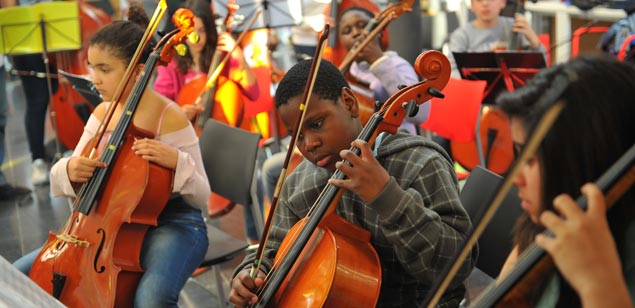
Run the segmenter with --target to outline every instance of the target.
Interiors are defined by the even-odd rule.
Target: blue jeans
[[[208,248],[208,242],[206,226],[201,215],[201,211],[188,205],[179,197],[169,201],[167,206],[159,218],[158,226],[149,230],[144,239],[141,252],[141,265],[145,270],[137,289],[135,297],[135,307],[177,307],[179,294],[185,283],[202,261]],[[41,248],[20,258],[14,264],[20,271],[27,274],[38,253]]]

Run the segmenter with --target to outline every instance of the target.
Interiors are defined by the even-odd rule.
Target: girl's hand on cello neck
[[[135,152],[135,154],[141,156],[145,160],[152,162],[169,169],[174,170],[176,167],[178,159],[178,150],[158,140],[145,138],[136,140],[135,141],[132,148]]]
[[[236,307],[244,307],[255,304],[257,302],[258,298],[254,292],[263,285],[266,275],[261,271],[259,271],[256,278],[252,279],[250,276],[250,269],[245,269],[237,274],[232,281],[232,288],[230,292],[229,301]]]
[[[74,183],[84,183],[88,181],[93,174],[96,168],[103,168],[107,166],[106,163],[97,160],[79,156],[75,156],[70,158],[67,165],[67,170],[68,176],[70,181]]]
[[[604,197],[599,188],[593,184],[588,184],[582,187],[582,193],[588,197],[588,209],[585,213],[570,196],[566,195],[559,196],[553,200],[554,208],[562,215],[561,217],[550,211],[543,212],[540,217],[540,222],[556,236],[551,238],[539,233],[536,237],[536,244],[547,251],[553,258],[556,265],[564,277],[578,293],[584,307],[632,307],[632,302],[626,289],[622,272],[622,268],[615,243],[609,228],[606,217],[606,205]]]

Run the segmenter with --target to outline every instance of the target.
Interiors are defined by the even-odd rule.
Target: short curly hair
[[[276,107],[286,104],[288,100],[303,93],[308,79],[312,63],[312,60],[303,60],[292,67],[285,75],[279,84],[275,94],[275,101]],[[337,67],[327,60],[321,60],[318,72],[313,89],[313,93],[324,99],[329,99],[335,101],[339,98],[342,88],[349,86],[346,80]]]

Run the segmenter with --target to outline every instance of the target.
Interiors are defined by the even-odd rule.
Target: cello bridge
[[[78,240],[77,236],[66,234],[58,234],[57,233],[56,238],[60,241],[78,246],[84,247],[86,248],[90,246],[90,244],[88,241]]]

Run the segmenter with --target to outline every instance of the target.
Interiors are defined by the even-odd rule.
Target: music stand
[[[36,54],[41,53],[44,64],[49,100],[53,100],[52,86],[50,74],[48,52],[72,50],[77,50],[81,48],[81,39],[78,1],[63,1],[61,2],[44,2],[29,6],[11,7],[0,10],[0,53],[10,55]],[[52,104],[50,110],[52,126],[57,135],[57,122],[55,109]],[[61,145],[58,138],[56,138],[56,154],[55,161],[61,157]]]
[[[0,9],[0,54],[12,55],[33,54],[71,50],[77,50],[81,48],[81,38],[78,3],[74,1],[44,2],[29,6],[12,7]]]
[[[516,88],[521,86],[536,73],[541,69],[547,67],[543,53],[530,51],[494,51],[492,52],[454,52],[453,54],[462,79],[479,80],[483,80],[487,81],[487,86],[484,93],[483,104],[494,104],[497,96],[503,91],[512,91]]]
[[[251,30],[266,28],[273,28],[298,25],[302,19],[302,12],[301,1],[293,0],[238,0],[235,2],[239,5],[239,9],[235,13],[236,16],[244,16],[244,20],[250,20],[260,7],[261,13],[251,28]],[[214,13],[224,17],[227,13],[226,5],[229,0],[213,0]],[[246,24],[239,24],[232,29],[237,32],[242,32]]]

